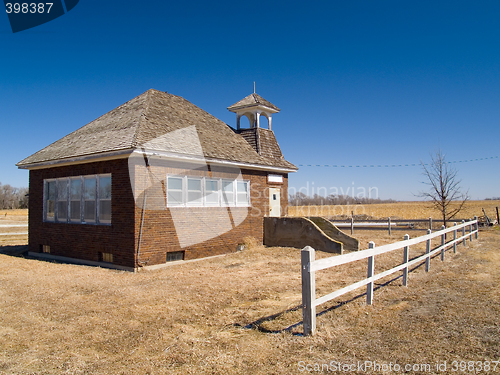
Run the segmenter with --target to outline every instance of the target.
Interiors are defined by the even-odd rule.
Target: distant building
[[[254,93],[227,108],[238,115],[236,130],[181,97],[151,89],[21,161],[16,166],[30,171],[29,196],[29,249],[32,254],[42,257],[65,259],[115,268],[134,270],[139,267],[158,265],[175,260],[186,260],[234,252],[248,235],[263,241],[263,216],[282,216],[287,211],[288,173],[298,170],[295,166],[284,159],[271,127],[271,115],[280,111],[277,107]],[[242,128],[239,121],[243,115],[249,119],[250,128]],[[266,117],[269,129],[260,127],[261,116]]]

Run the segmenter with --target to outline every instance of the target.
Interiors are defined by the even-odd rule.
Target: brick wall
[[[129,180],[127,159],[119,159],[111,161],[83,164],[30,171],[29,194],[29,249],[33,252],[40,252],[41,245],[49,245],[51,254],[86,260],[99,261],[99,252],[113,253],[113,263],[123,266],[134,267],[135,263],[134,242],[135,238],[134,229],[134,202]],[[43,180],[46,179],[106,173],[112,173],[112,225],[99,225],[43,222]]]
[[[283,174],[283,184],[267,182],[268,171],[241,170],[241,178],[250,181],[251,207],[179,207],[166,209],[165,204],[165,178],[167,174],[202,176],[221,178],[234,178],[234,171],[212,168],[194,168],[188,165],[152,165],[149,173],[139,162],[135,167],[135,182],[133,187],[130,182],[128,158],[117,160],[35,170],[30,170],[29,237],[30,251],[41,252],[41,245],[50,245],[51,254],[99,262],[99,252],[113,253],[113,264],[129,267],[166,263],[166,252],[184,251],[186,260],[237,251],[237,246],[247,236],[255,237],[261,243],[263,239],[263,217],[269,214],[269,187],[280,187],[282,214],[286,214],[288,200],[287,175]],[[71,224],[43,222],[43,179],[106,173],[112,173],[112,225]],[[148,187],[146,197],[142,191]]]
[[[263,240],[263,217],[268,215],[269,209],[269,187],[279,187],[281,191],[281,201],[282,213],[286,212],[288,203],[287,174],[283,175],[283,184],[267,183],[268,172],[251,170],[223,170],[215,168],[196,168],[185,165],[157,164],[153,162],[150,170],[154,178],[149,177],[154,181],[147,191],[147,199],[141,194],[137,199],[137,192],[141,190],[136,188],[136,242],[140,243],[139,258],[139,265],[149,265],[165,263],[167,252],[174,252],[183,251],[185,260],[222,254],[236,251],[238,244],[242,243],[245,237],[255,237],[261,244]],[[242,173],[239,178],[250,181],[251,207],[172,207],[165,209],[157,209],[166,205],[165,191],[163,187],[167,181],[158,181],[161,177],[165,178],[169,174],[182,176],[186,175],[191,176],[234,179],[236,173]],[[138,166],[136,170],[137,184],[144,186],[143,181],[147,178],[144,166]],[[143,212],[142,207],[145,201],[147,209]]]

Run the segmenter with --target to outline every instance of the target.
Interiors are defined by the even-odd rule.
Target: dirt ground
[[[83,266],[60,264],[0,254],[0,374],[272,374],[339,373],[339,361],[344,373],[368,374],[381,373],[478,373],[479,367],[491,373],[500,373],[500,364],[494,369],[500,357],[500,230],[496,227],[481,230],[479,239],[458,248],[457,255],[448,250],[444,263],[434,257],[429,274],[419,267],[410,273],[409,287],[403,287],[399,274],[376,283],[373,306],[366,306],[363,288],[318,307],[317,332],[313,337],[302,337],[300,262],[300,250],[291,248],[267,248],[255,245],[245,251],[221,257],[177,265],[157,270],[133,273]],[[366,260],[317,273],[317,297],[325,294],[366,276]],[[402,240],[403,232],[356,231],[363,249],[371,239],[378,245]],[[376,257],[376,273],[401,262],[402,252]],[[423,247],[410,249],[411,258],[423,252]],[[412,238],[424,232],[409,232]],[[332,255],[317,252],[317,258]]]

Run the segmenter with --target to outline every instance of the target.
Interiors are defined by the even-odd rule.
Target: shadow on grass
[[[275,334],[289,332],[296,336],[303,336],[303,333],[296,332],[292,332],[293,329],[303,324],[303,320],[283,328],[274,330],[266,328],[262,325],[266,322],[269,322],[278,319],[285,314],[302,309],[302,305],[298,305],[291,308],[272,315],[261,318],[244,326],[237,323],[233,326],[249,329],[255,329],[264,333],[271,333]],[[364,292],[344,301],[337,302],[336,305],[326,308],[315,315],[319,317],[337,309],[346,304],[354,301],[366,295],[366,292]],[[374,283],[374,292],[379,289],[384,287],[397,280],[403,277],[401,274],[383,283]],[[409,269],[409,273],[410,273],[425,265],[425,260],[423,262]],[[441,255],[437,254],[430,258],[435,258]]]
[[[28,250],[28,245],[13,245],[11,246],[0,246],[0,254],[8,255],[11,256],[22,257],[27,254]]]

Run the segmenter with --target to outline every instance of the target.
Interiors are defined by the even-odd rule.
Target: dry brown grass
[[[289,206],[288,211],[288,215],[293,217],[302,216],[320,216],[329,217],[343,215],[351,215],[352,210],[357,215],[368,215],[377,218],[382,218],[423,219],[431,217],[437,220],[441,218],[440,212],[435,209],[427,202],[399,202],[393,203],[362,205],[315,206]],[[479,217],[483,215],[482,210],[483,207],[489,217],[496,219],[496,207],[500,207],[500,201],[485,200],[483,201],[469,201],[464,208],[458,215],[461,218],[473,218],[475,215]]]
[[[173,266],[159,270],[134,273],[48,262],[0,255],[0,374],[300,374],[299,360],[309,364],[317,363],[369,361],[404,364],[447,362],[449,367],[454,360],[479,361],[500,359],[500,290],[499,228],[481,230],[479,240],[458,248],[458,254],[447,253],[445,263],[433,258],[430,273],[425,273],[421,267],[411,272],[408,289],[398,279],[376,290],[373,306],[365,306],[362,289],[320,306],[317,333],[312,337],[302,337],[301,310],[296,308],[300,303],[300,250],[288,248],[265,248],[254,243],[249,250],[217,258]],[[365,261],[344,268],[319,272],[317,276],[317,295],[321,295],[366,276]],[[400,240],[401,231],[390,237],[385,231],[356,231],[364,249],[371,239],[379,245]],[[376,259],[376,272],[390,267],[402,259],[400,251]],[[422,252],[423,248],[411,248],[412,257]],[[317,252],[318,257],[331,256]]]

